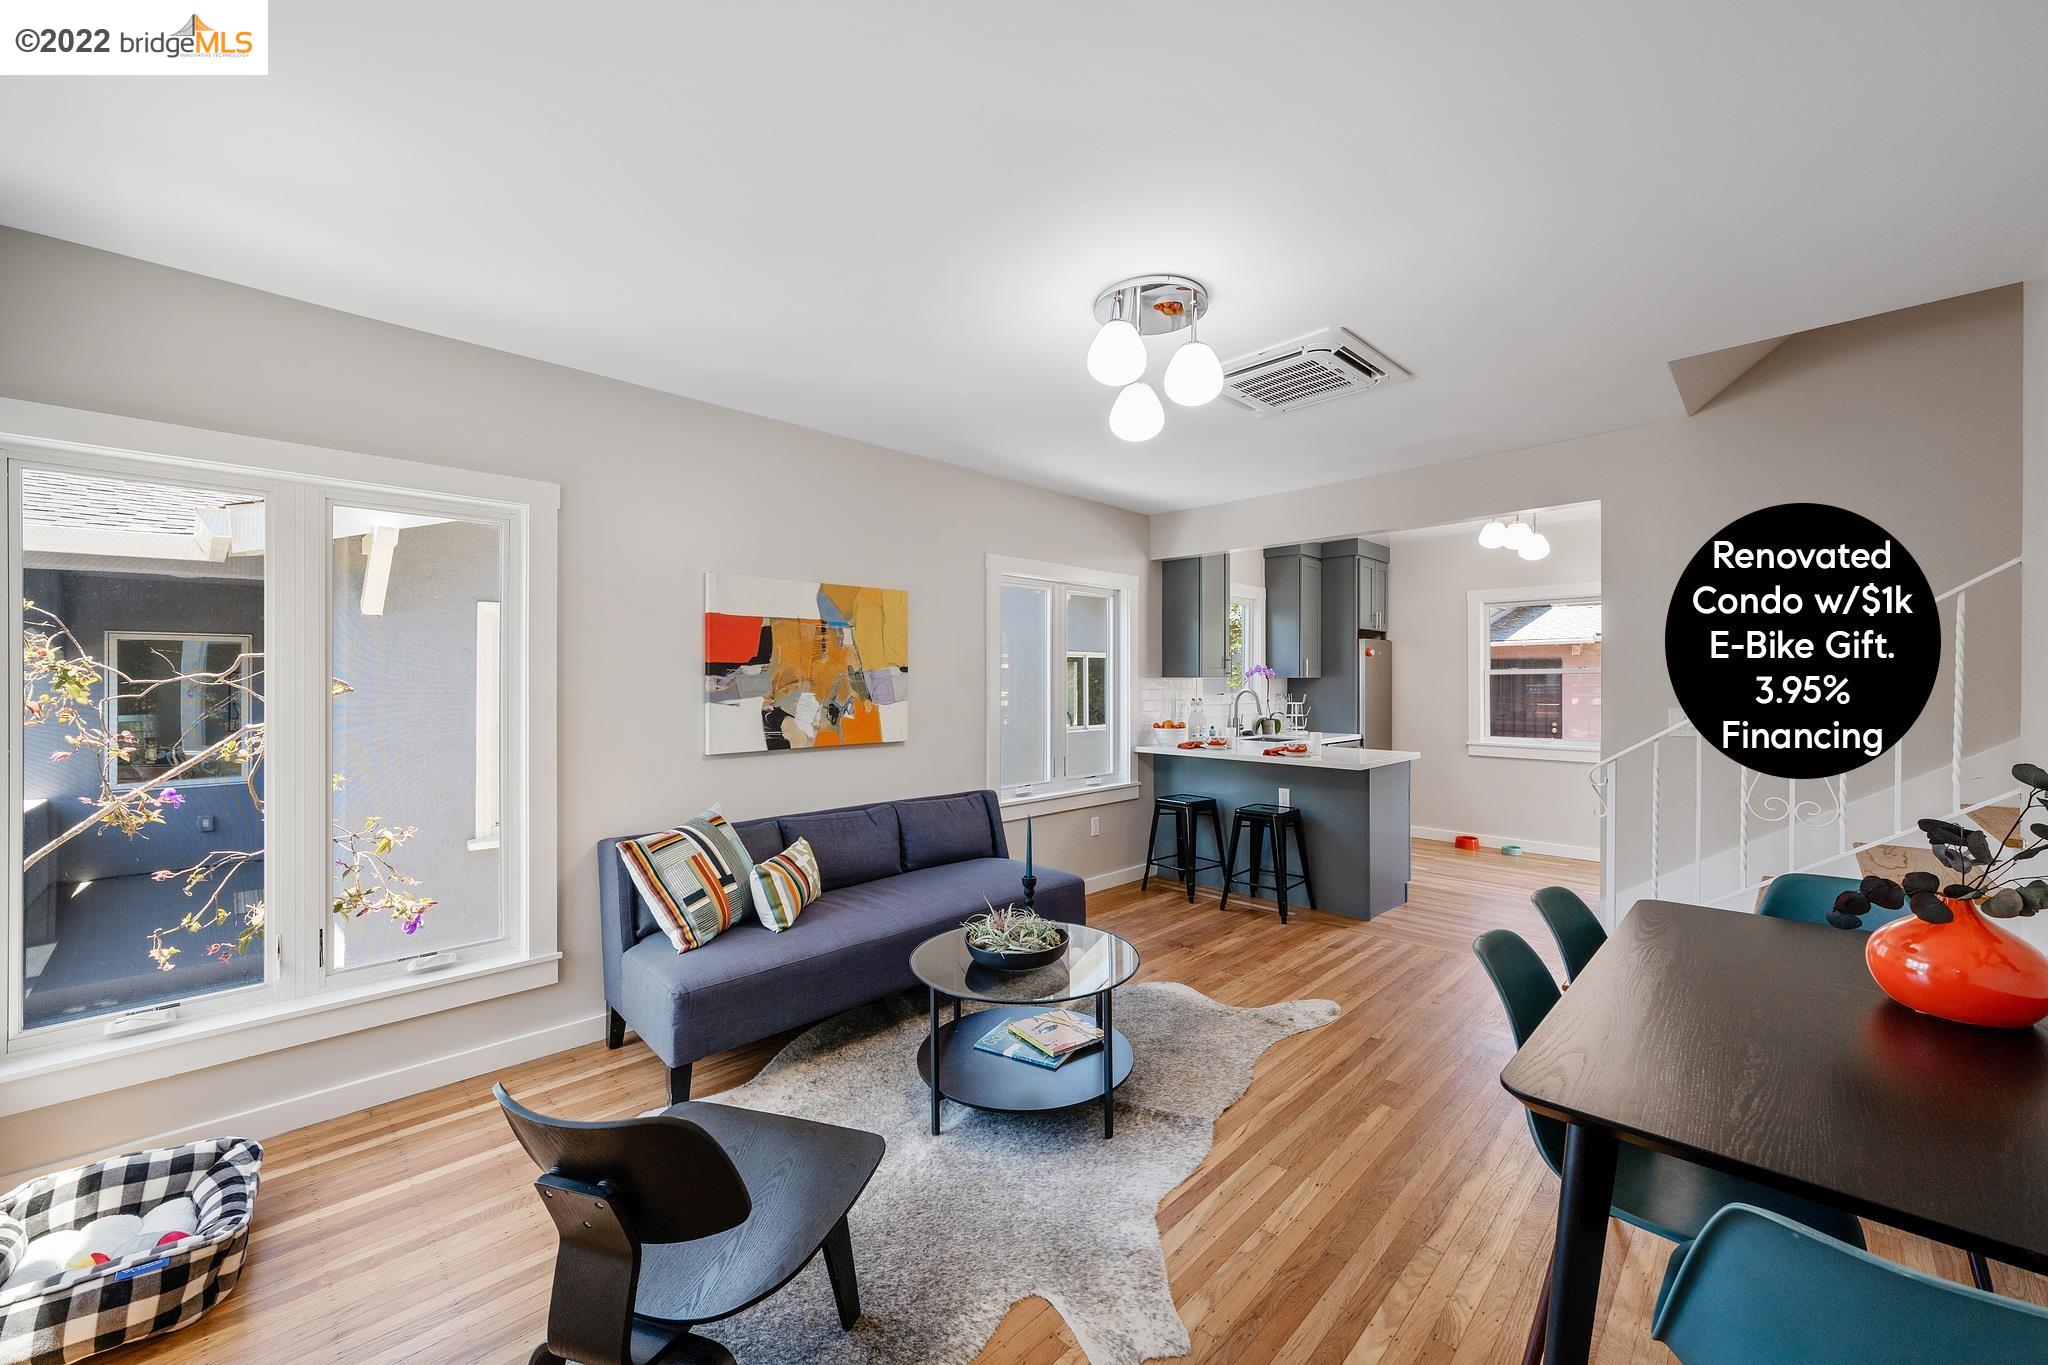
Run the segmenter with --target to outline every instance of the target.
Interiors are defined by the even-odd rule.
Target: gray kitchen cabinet
[[[1293,545],[1266,549],[1266,563],[1268,623],[1267,644],[1269,663],[1283,676],[1293,679],[1316,679],[1323,671],[1322,555],[1317,545]]]
[[[1358,608],[1358,630],[1384,634],[1389,632],[1387,616],[1388,596],[1388,563],[1362,557],[1358,561],[1359,575]]]
[[[1229,559],[1223,554],[1161,561],[1162,671],[1165,677],[1228,677]]]

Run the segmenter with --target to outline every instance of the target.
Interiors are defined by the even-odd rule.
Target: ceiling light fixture
[[[1215,351],[1195,338],[1194,324],[1208,310],[1208,289],[1191,278],[1167,274],[1131,277],[1104,288],[1095,299],[1094,316],[1101,325],[1086,356],[1089,372],[1097,381],[1121,389],[1110,414],[1112,432],[1125,441],[1147,441],[1164,427],[1164,411],[1157,393],[1143,379],[1148,359],[1143,338],[1189,329],[1189,336],[1170,361],[1162,382],[1168,397],[1181,406],[1199,406],[1219,396],[1225,379]]]
[[[1155,437],[1164,426],[1164,410],[1156,394],[1148,383],[1140,381],[1128,385],[1120,392],[1111,409],[1109,423],[1113,434],[1127,442],[1141,442]]]
[[[1503,548],[1506,544],[1507,523],[1499,517],[1495,517],[1486,523],[1479,533],[1478,538],[1479,545],[1485,548]]]
[[[1526,533],[1517,539],[1515,545],[1516,551],[1520,558],[1526,561],[1540,561],[1550,554],[1550,544],[1546,536],[1534,530],[1532,520],[1528,525]]]
[[[1503,547],[1518,549],[1533,533],[1533,526],[1518,516],[1509,522],[1505,529],[1502,542]]]

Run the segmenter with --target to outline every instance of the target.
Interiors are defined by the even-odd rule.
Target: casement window
[[[7,772],[23,818],[6,830],[0,1086],[2,1113],[554,980],[553,800],[526,787],[529,774],[552,771],[554,486],[328,452],[309,475],[296,447],[140,422],[122,454],[64,441],[61,418],[54,429],[3,438],[7,509],[0,527],[13,603],[15,725],[6,728]],[[139,456],[152,434],[171,449]]]
[[[1226,627],[1227,684],[1234,693],[1248,684],[1245,669],[1265,661],[1264,633],[1266,610],[1265,589],[1232,584]]]
[[[1598,759],[1601,736],[1601,605],[1597,585],[1577,584],[1538,590],[1474,591],[1469,597],[1471,628],[1470,753],[1490,757],[1552,758],[1590,762]]]
[[[1084,804],[1093,793],[1130,789],[1131,612],[1137,589],[1134,577],[1072,567],[990,557],[990,780],[1007,804],[1065,800],[1063,804]]]

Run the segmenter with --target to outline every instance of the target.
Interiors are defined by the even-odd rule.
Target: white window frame
[[[558,980],[555,680],[559,485],[0,398],[0,457],[42,466],[237,492],[266,499],[265,640],[266,892],[273,908],[262,984],[182,1001],[130,1032],[107,1036],[108,1016],[21,1032],[22,877],[1,877],[0,1115],[21,1112],[553,984]],[[327,617],[330,499],[346,504],[438,506],[467,519],[503,518],[507,528],[501,676],[504,940],[491,950],[464,953],[441,969],[356,973],[331,981],[320,967],[319,938],[327,917],[327,682],[323,666]],[[18,586],[21,567],[18,478],[9,477],[0,556]],[[0,728],[0,750],[17,810],[21,808],[23,747],[18,722]],[[19,667],[8,669],[12,714],[20,715]],[[18,823],[5,845],[18,858]]]
[[[120,642],[133,640],[186,641],[227,641],[239,643],[242,656],[236,685],[244,698],[245,710],[255,698],[248,655],[255,649],[253,637],[240,633],[122,630],[106,630],[104,634],[104,660],[110,667],[119,668],[118,647]],[[109,676],[107,694],[102,700],[106,728],[111,734],[118,726],[118,683]],[[182,787],[237,784],[245,779],[237,774],[180,778],[175,785]],[[105,771],[108,783],[115,791],[130,791],[142,783],[118,781],[118,762],[111,754],[106,757]]]
[[[1132,774],[1132,744],[1112,741],[1112,769],[1103,775],[1069,778],[1064,775],[1066,724],[1066,601],[1069,591],[1111,598],[1112,670],[1106,696],[1108,716],[1103,727],[1073,727],[1076,734],[1108,730],[1113,737],[1126,728],[1134,700],[1134,619],[1138,611],[1139,579],[1134,575],[992,554],[986,560],[986,713],[988,782],[1005,810],[1017,809],[1019,814],[1045,813],[1137,798],[1139,786]],[[1044,782],[1005,787],[1001,778],[1001,593],[1006,583],[1050,590],[1047,741],[1054,751],[1049,757],[1050,778]]]
[[[1243,604],[1245,611],[1245,640],[1246,668],[1268,662],[1265,657],[1266,641],[1267,593],[1265,587],[1233,583],[1230,587],[1230,601],[1232,605]],[[1252,680],[1247,678],[1243,686],[1252,687]],[[1254,686],[1253,690],[1265,695],[1263,689]]]
[[[1593,763],[1600,761],[1600,744],[1558,739],[1495,737],[1489,734],[1488,680],[1491,660],[1488,621],[1489,612],[1501,606],[1541,603],[1599,602],[1602,596],[1599,582],[1571,583],[1471,590],[1468,594],[1468,755],[1478,757]]]
[[[468,844],[469,851],[485,851],[500,848],[502,828],[502,764],[503,694],[502,603],[498,601],[477,602],[476,654],[475,789],[474,834]],[[499,667],[484,667],[486,660],[498,661]]]

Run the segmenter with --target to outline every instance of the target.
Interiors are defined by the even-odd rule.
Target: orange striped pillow
[[[618,842],[618,851],[640,895],[655,920],[679,953],[689,951],[710,941],[751,909],[751,868],[741,841],[716,806],[678,828]]]
[[[791,926],[804,906],[816,899],[821,890],[821,880],[814,854],[807,840],[801,838],[782,853],[755,865],[753,872],[753,903],[761,923],[772,931],[779,932]]]

